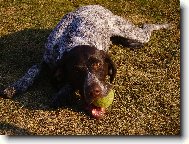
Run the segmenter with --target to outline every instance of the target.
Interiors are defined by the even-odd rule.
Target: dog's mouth
[[[93,118],[99,119],[104,117],[106,113],[106,109],[102,107],[98,107],[93,105],[92,103],[89,107],[89,104],[86,108],[87,110]]]
[[[101,107],[96,107],[91,110],[91,114],[93,117],[99,119],[97,118],[101,118],[104,117],[105,113],[106,113],[105,108]]]
[[[112,87],[112,85],[108,84],[107,83],[104,87],[103,91],[100,91],[99,94],[96,94],[97,92],[94,93],[91,89],[86,89],[85,92],[85,96],[86,104],[87,104],[86,108],[88,112],[93,118],[98,118],[96,119],[103,118],[106,114],[106,108],[100,105],[98,105],[94,102],[98,101],[98,99],[105,97],[106,97],[109,91]]]
[[[87,104],[86,109],[87,107],[87,110],[91,116],[98,119],[104,117],[106,112],[106,108],[94,105],[93,102],[97,100],[99,97],[103,97],[104,96],[95,97],[90,95],[89,97],[88,95],[88,98],[86,102]]]

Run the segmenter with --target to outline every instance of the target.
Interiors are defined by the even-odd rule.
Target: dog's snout
[[[106,95],[109,89],[109,84],[104,82],[104,81],[99,80],[99,75],[97,75],[93,73],[91,73],[89,72],[85,81],[84,88],[84,92],[86,100],[87,101],[90,103],[95,99],[97,99]]]
[[[102,91],[100,87],[101,86],[96,85],[92,87],[94,88],[90,91],[93,91],[91,92],[92,96],[97,97],[101,95],[101,91]]]

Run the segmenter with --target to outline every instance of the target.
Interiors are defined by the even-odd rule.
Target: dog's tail
[[[16,94],[20,93],[25,91],[32,85],[36,78],[38,78],[39,74],[41,70],[41,64],[37,65],[33,65],[19,80],[10,85],[6,88],[5,89],[0,91],[0,95],[4,97],[11,98]]]

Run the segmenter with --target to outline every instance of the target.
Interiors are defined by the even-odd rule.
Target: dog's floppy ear
[[[65,72],[65,68],[66,64],[68,61],[68,56],[66,51],[65,54],[64,53],[63,58],[59,59],[57,62],[57,64],[54,68],[52,72],[52,75],[54,83],[61,83],[64,79],[65,81],[65,76],[64,78]]]
[[[110,77],[110,83],[112,83],[116,75],[117,71],[116,67],[114,63],[108,54],[106,54],[105,59],[105,61],[108,65],[108,74]]]

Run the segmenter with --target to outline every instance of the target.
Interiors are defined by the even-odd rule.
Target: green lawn
[[[44,44],[47,37],[51,31],[66,13],[76,9],[77,7],[90,4],[99,4],[109,9],[114,13],[128,19],[137,25],[144,23],[172,23],[174,27],[170,30],[163,30],[154,32],[149,43],[140,49],[132,49],[119,45],[112,45],[109,53],[116,64],[118,69],[118,73],[114,82],[115,96],[111,111],[104,119],[98,120],[92,119],[83,112],[79,103],[72,108],[63,107],[54,111],[49,109],[50,98],[53,94],[53,90],[45,76],[41,77],[27,92],[18,96],[11,100],[0,98],[0,134],[13,135],[181,135],[180,116],[180,35],[180,5],[179,0],[13,0],[2,0],[0,7],[0,17],[1,21],[0,26],[0,87],[4,87],[13,82],[23,75],[29,67],[41,61],[44,50]]]

